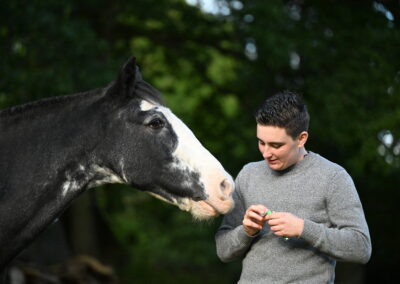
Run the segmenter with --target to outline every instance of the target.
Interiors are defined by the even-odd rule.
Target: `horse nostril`
[[[230,195],[232,192],[232,187],[230,183],[227,179],[224,179],[220,184],[220,188],[222,192],[225,196],[230,196]]]

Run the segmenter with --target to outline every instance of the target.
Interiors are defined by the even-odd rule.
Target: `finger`
[[[247,216],[250,218],[258,220],[262,221],[261,220],[263,219],[262,216],[260,216],[257,212],[251,211],[249,212],[248,212]]]
[[[270,212],[272,213],[265,214],[264,219],[265,220],[271,220],[279,218],[279,214],[278,216],[277,212],[273,211]]]
[[[283,234],[284,227],[281,225],[277,225],[275,226],[271,226],[270,228],[275,234],[279,232],[282,232]]]
[[[282,223],[281,219],[271,219],[267,221],[267,223],[270,227],[271,226],[281,225]]]
[[[248,218],[261,224],[262,223],[264,223],[263,217],[261,216],[256,212],[252,211],[248,211],[245,216],[245,218]]]
[[[271,214],[273,218],[284,218],[286,217],[288,213],[284,212],[275,212],[274,210],[273,214]]]
[[[262,228],[263,227],[259,224],[255,222],[251,221],[251,219],[245,219],[243,222],[243,226],[250,228],[257,229],[257,230],[261,230]]]
[[[274,231],[274,235],[281,237],[283,237],[287,235],[281,230],[277,230],[279,231]]]
[[[262,216],[266,212],[269,210],[264,206],[262,205],[253,205],[249,207],[248,210],[255,212],[257,214]]]
[[[284,212],[279,212],[273,211],[272,213],[264,217],[265,220],[278,220],[278,219],[283,221],[284,219],[285,221],[288,215],[288,213]]]

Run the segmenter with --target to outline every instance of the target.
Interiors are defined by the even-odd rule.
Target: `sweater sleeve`
[[[371,242],[368,228],[360,200],[353,182],[351,178],[343,168],[335,176],[330,184],[327,200],[327,211],[331,225],[330,228],[323,224],[319,224],[309,220],[304,220],[304,228],[300,238],[302,238],[321,251],[340,261],[346,261],[362,263],[367,263],[371,255]]]
[[[232,261],[238,258],[243,257],[249,248],[254,238],[254,236],[247,235],[242,225],[242,221],[246,210],[243,199],[240,193],[242,178],[241,174],[240,172],[236,180],[236,188],[233,197],[235,204],[234,209],[229,213],[225,215],[215,237],[217,254],[221,261],[226,262]]]

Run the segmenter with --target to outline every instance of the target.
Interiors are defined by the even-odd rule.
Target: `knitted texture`
[[[216,235],[217,253],[221,260],[226,262],[242,258],[242,272],[239,283],[334,283],[336,260],[365,263],[369,260],[371,253],[371,243],[368,228],[360,200],[352,179],[344,169],[338,165],[329,161],[317,154],[310,152],[302,160],[293,166],[283,171],[275,171],[270,169],[265,161],[250,163],[243,168],[236,179],[236,190],[234,194],[235,206],[234,210],[225,216]],[[261,204],[274,211],[291,213],[305,220],[303,234],[298,238],[289,238],[289,240],[274,235],[266,223],[263,228],[256,236],[248,236],[243,229],[242,222],[246,209],[253,204]]]

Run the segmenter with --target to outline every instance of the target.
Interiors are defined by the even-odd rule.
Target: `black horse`
[[[83,93],[46,99],[20,106],[13,107],[0,112],[0,269],[4,266],[64,211],[75,198],[87,189],[107,183],[126,183],[138,189],[146,191],[191,213],[195,218],[204,219],[226,213],[232,208],[233,202],[231,196],[234,186],[231,176],[227,174],[219,162],[204,148],[185,124],[163,105],[158,91],[143,80],[133,57],[123,67],[117,79],[106,87]]]

